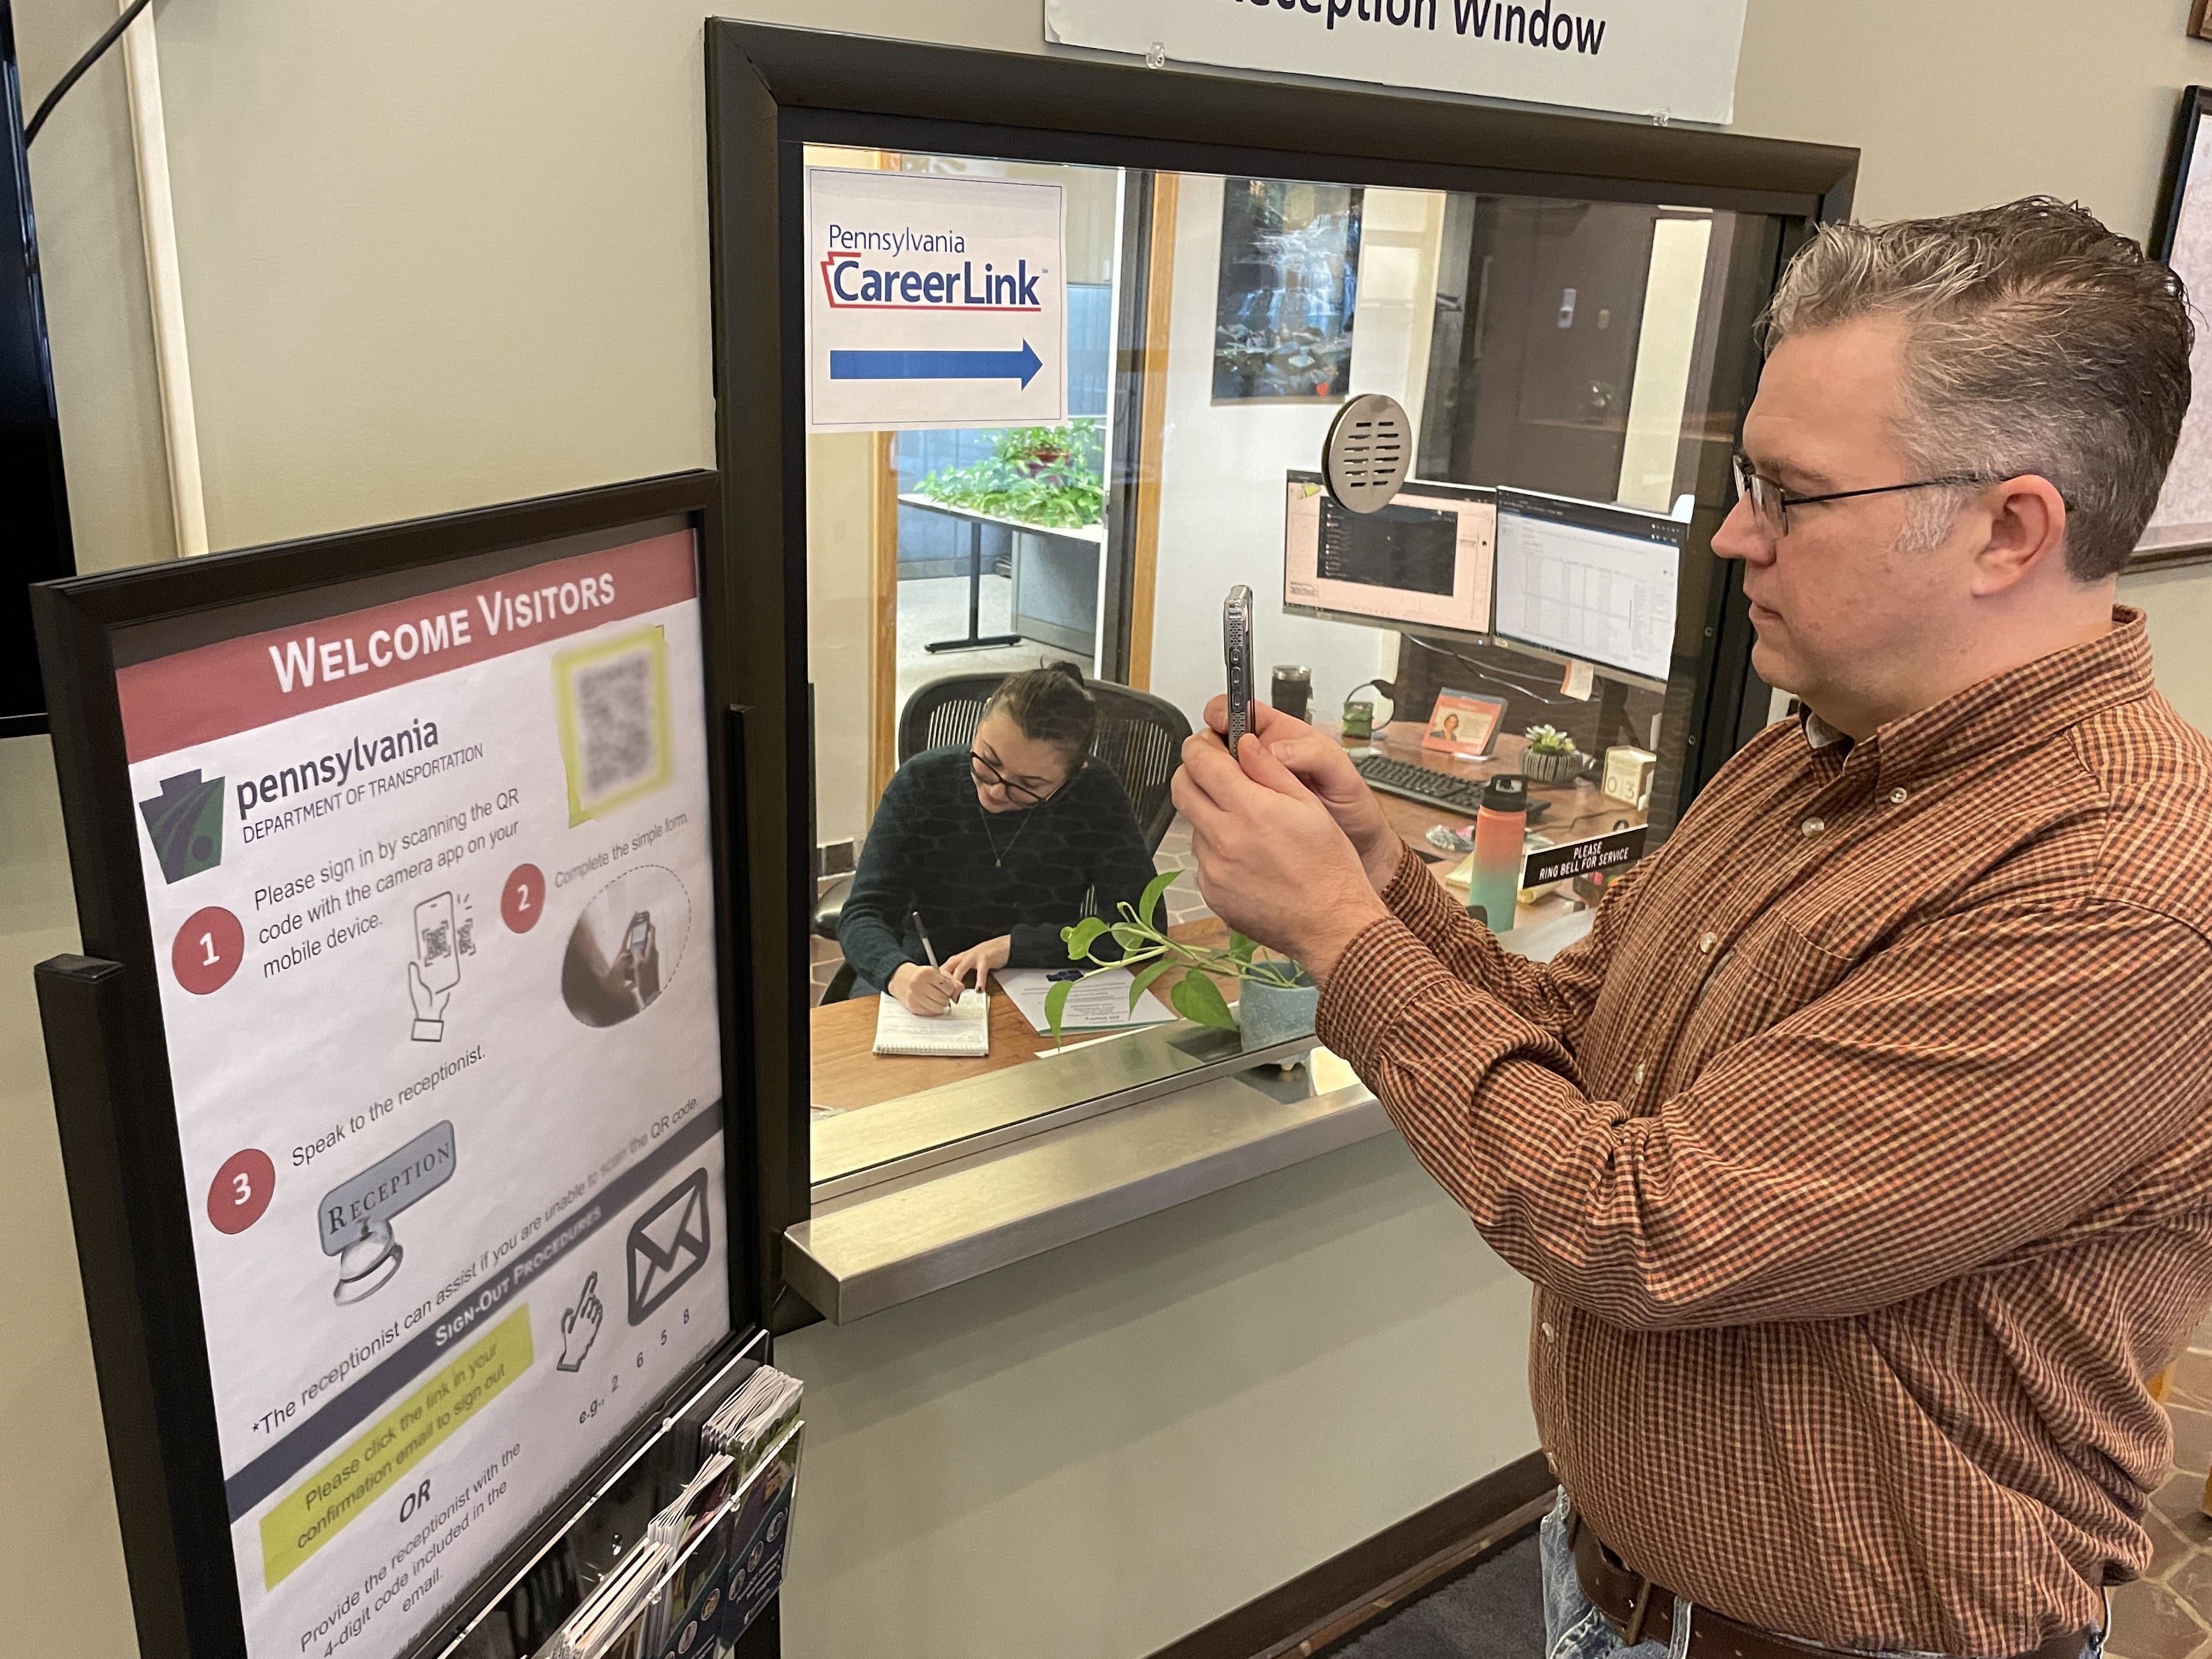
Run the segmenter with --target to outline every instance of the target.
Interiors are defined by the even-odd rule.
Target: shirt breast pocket
[[[1784,916],[1763,918],[1716,961],[1697,994],[1677,1054],[1676,1078],[1685,1084],[1716,1054],[1759,1035],[1834,988],[1850,970],[1851,960],[1813,943]]]

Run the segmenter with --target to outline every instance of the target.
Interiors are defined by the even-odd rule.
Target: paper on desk
[[[1128,969],[1113,969],[1073,984],[1060,1024],[1062,1032],[1113,1030],[1170,1023],[1177,1018],[1148,990],[1132,1012],[1129,995],[1134,977]],[[1055,981],[1043,969],[1000,969],[996,975],[998,983],[1040,1035],[1051,1035],[1052,1026],[1046,1012],[1045,1001]]]
[[[945,1014],[932,1017],[916,1016],[888,993],[881,995],[873,1052],[879,1055],[930,1056],[981,1058],[989,1054],[988,1003],[983,994],[970,991],[958,997]]]

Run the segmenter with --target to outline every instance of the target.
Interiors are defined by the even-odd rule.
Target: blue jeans
[[[1566,1534],[1567,1498],[1563,1490],[1558,1504],[1541,1524],[1540,1540],[1546,1631],[1544,1659],[1670,1659],[1668,1644],[1647,1640],[1631,1649],[1623,1644],[1603,1613],[1583,1595]],[[2085,1649],[2083,1659],[2102,1659],[2106,1636],[2100,1632]],[[1875,1659],[1931,1659],[1928,1655],[1871,1656]]]

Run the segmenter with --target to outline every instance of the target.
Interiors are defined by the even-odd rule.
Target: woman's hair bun
[[[1071,775],[1084,764],[1096,734],[1098,708],[1079,665],[1060,660],[1007,677],[993,694],[983,712],[984,720],[1001,711],[1011,717],[1028,738],[1058,748],[1066,757]]]

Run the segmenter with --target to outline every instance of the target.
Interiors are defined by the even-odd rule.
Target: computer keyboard
[[[1430,805],[1466,817],[1473,817],[1481,806],[1483,782],[1436,771],[1371,751],[1354,757],[1354,765],[1374,789]],[[1548,812],[1548,804],[1532,799],[1528,804],[1528,822],[1534,823]]]

